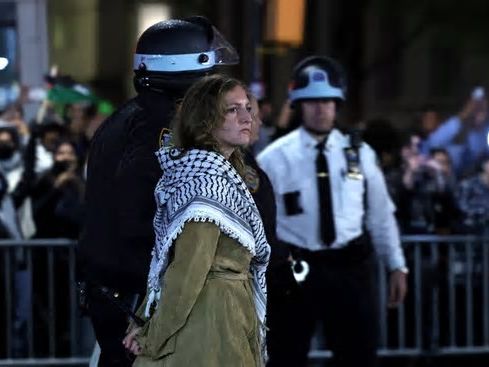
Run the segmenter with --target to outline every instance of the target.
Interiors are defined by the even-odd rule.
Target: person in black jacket
[[[271,182],[267,175],[258,165],[250,149],[244,153],[246,165],[244,179],[256,203],[262,219],[267,240],[271,248],[271,254],[266,276],[268,293],[267,306],[267,348],[270,356],[279,353],[283,347],[280,336],[288,326],[282,322],[284,313],[289,309],[290,299],[294,294],[298,286],[293,274],[291,263],[291,256],[288,245],[278,239],[276,232],[276,204],[274,192]],[[253,119],[251,145],[259,139],[259,132],[262,122],[259,117],[257,100],[251,94],[250,99]]]
[[[64,238],[73,239],[78,238],[83,212],[83,203],[84,183],[79,166],[79,159],[74,142],[69,140],[60,140],[53,150],[53,166],[37,179],[30,191],[30,197],[32,201],[33,213],[36,229],[35,238],[44,239]],[[39,326],[34,331],[34,338],[39,341],[36,345],[36,350],[42,355],[47,354],[49,349],[47,331],[52,320],[49,315],[51,310],[49,283],[46,276],[50,271],[56,274],[53,285],[55,290],[53,302],[56,313],[55,333],[57,342],[56,355],[68,355],[70,346],[70,305],[65,299],[71,288],[69,272],[70,261],[69,250],[59,249],[53,253],[54,259],[51,266],[49,260],[49,249],[39,249],[32,252],[33,272],[33,300],[34,308],[33,319],[35,324]]]
[[[138,40],[134,62],[134,82],[138,95],[123,106],[105,121],[94,135],[89,152],[87,171],[86,200],[86,220],[80,239],[78,252],[79,278],[86,284],[88,305],[88,310],[101,350],[99,366],[130,366],[132,361],[126,356],[122,343],[128,323],[128,315],[138,296],[144,295],[154,237],[152,224],[155,208],[153,192],[161,173],[155,154],[159,147],[159,137],[163,128],[167,128],[175,110],[175,103],[191,84],[214,69],[218,65],[238,63],[237,53],[204,17],[193,17],[182,20],[175,19],[157,23],[146,30]]]
[[[66,238],[75,239],[79,236],[81,220],[83,211],[83,205],[84,182],[79,167],[79,159],[77,155],[75,142],[66,140],[58,143],[54,151],[53,166],[46,173],[42,175],[34,186],[32,190],[31,196],[33,200],[34,218],[36,225],[36,238]]]

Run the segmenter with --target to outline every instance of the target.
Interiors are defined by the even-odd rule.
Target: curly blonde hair
[[[213,135],[213,132],[224,123],[225,115],[226,111],[225,98],[226,93],[238,86],[242,87],[246,92],[249,99],[249,94],[246,86],[240,81],[234,78],[218,74],[208,76],[204,77],[191,86],[185,95],[172,122],[173,138],[174,145],[181,148],[185,151],[194,148],[212,151],[220,152],[220,147],[218,142]],[[228,159],[241,175],[244,169],[243,153],[240,148],[236,148]]]

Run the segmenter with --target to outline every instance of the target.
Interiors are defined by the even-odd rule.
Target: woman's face
[[[61,161],[76,162],[77,160],[76,152],[71,144],[61,144],[57,149],[54,156],[54,160],[57,161]]]
[[[222,125],[214,130],[213,135],[219,145],[221,153],[227,158],[231,155],[235,148],[248,145],[251,139],[252,120],[250,103],[245,90],[241,86],[237,86],[226,93],[224,97],[225,111],[224,121]]]

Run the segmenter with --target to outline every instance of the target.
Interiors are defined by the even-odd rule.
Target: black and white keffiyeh
[[[186,222],[193,221],[213,222],[228,236],[234,239],[252,254],[251,271],[253,278],[253,290],[257,315],[264,329],[266,309],[266,286],[265,273],[270,255],[270,247],[267,242],[261,218],[253,198],[247,188],[241,177],[231,164],[220,153],[196,149],[183,152],[179,149],[170,147],[163,147],[156,154],[164,172],[155,189],[155,196],[157,207],[154,223],[156,241],[152,254],[152,258],[148,280],[148,300],[145,313],[149,317],[151,306],[165,296],[160,279],[166,271],[169,261],[169,251],[174,241],[182,231]]]

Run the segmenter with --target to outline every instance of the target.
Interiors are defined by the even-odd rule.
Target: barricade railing
[[[379,264],[379,356],[409,356],[489,353],[489,238],[463,235],[438,236],[434,235],[410,235],[401,237],[410,272],[408,279],[408,295],[403,305],[395,309],[387,309],[388,279],[385,268]],[[311,358],[325,358],[331,355],[319,333],[314,342],[310,354]]]
[[[0,366],[47,366],[55,365],[64,366],[87,365],[89,360],[90,346],[95,345],[92,333],[87,325],[88,321],[81,318],[78,311],[75,272],[75,251],[76,241],[61,239],[41,239],[25,241],[0,240],[0,285]]]
[[[403,305],[393,310],[387,309],[388,278],[384,268],[379,265],[379,356],[412,356],[489,353],[489,238],[470,236],[448,236],[414,235],[401,238],[410,270],[408,297]],[[87,365],[94,340],[88,321],[80,318],[77,303],[75,276],[75,240],[40,240],[18,241],[0,240],[0,308],[0,366],[26,366],[57,365],[64,366]],[[328,358],[330,353],[319,335],[313,343],[310,355],[313,359]]]

